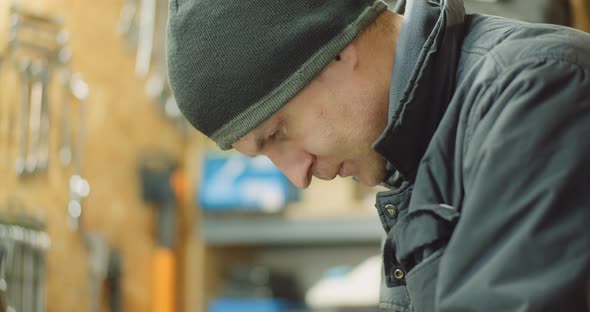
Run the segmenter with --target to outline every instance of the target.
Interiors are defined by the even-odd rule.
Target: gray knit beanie
[[[381,0],[170,0],[170,5],[167,35],[167,56],[169,81],[180,110],[195,128],[212,139],[223,149],[230,149],[233,143],[262,123],[298,93],[328,64],[367,26],[388,7]]]

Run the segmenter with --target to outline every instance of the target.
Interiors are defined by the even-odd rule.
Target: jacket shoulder
[[[519,62],[543,59],[562,61],[590,68],[590,34],[585,33],[568,27],[546,24],[528,23],[494,16],[476,15],[466,16],[467,30],[462,47],[462,54],[473,54],[488,58],[492,58],[500,67],[505,68]]]

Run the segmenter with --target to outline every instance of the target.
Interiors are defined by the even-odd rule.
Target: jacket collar
[[[406,6],[403,25],[398,40],[392,77],[389,101],[389,118],[387,127],[372,147],[388,161],[388,167],[399,172],[404,179],[413,181],[420,161],[432,136],[440,121],[452,96],[455,85],[455,76],[463,34],[465,13],[462,0],[409,0]]]

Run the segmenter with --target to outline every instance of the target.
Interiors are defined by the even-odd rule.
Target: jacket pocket
[[[395,257],[406,273],[405,280],[408,292],[414,311],[419,312],[427,312],[434,311],[434,300],[440,259],[456,225],[460,215],[458,211],[450,206],[437,204],[424,206],[410,212],[396,224],[389,236],[391,240]]]
[[[416,266],[422,262],[439,249],[443,248],[447,243],[455,227],[460,215],[458,211],[453,207],[441,204],[424,206],[410,212],[400,220],[392,230],[393,232],[390,236],[395,246],[395,256],[406,272],[410,271]]]
[[[444,247],[436,251],[409,272],[406,277],[406,284],[407,290],[411,299],[412,311],[419,312],[431,312],[435,311],[434,302],[436,287],[436,283],[438,275],[438,270],[440,259],[444,252]]]

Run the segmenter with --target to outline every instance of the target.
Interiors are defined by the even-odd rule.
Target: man
[[[465,15],[462,0],[408,1],[404,16],[389,12],[383,2],[372,0],[213,1],[171,0],[168,36],[168,59],[170,82],[181,111],[194,126],[224,149],[234,148],[245,155],[266,155],[298,186],[305,189],[314,177],[325,179],[354,176],[365,185],[385,184],[390,190],[377,195],[376,206],[388,236],[384,248],[384,282],[381,306],[396,311],[587,311],[586,295],[590,264],[590,107],[590,35],[558,26],[528,24],[496,17]]]

